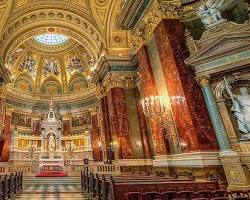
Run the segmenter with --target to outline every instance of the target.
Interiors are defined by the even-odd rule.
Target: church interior
[[[245,200],[250,199],[250,0],[0,0],[0,199],[35,200],[77,200],[81,199],[100,200],[220,200],[232,199]]]

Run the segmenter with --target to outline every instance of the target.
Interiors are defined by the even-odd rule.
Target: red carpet
[[[36,176],[37,177],[67,177],[68,175],[66,173],[57,171],[43,171],[39,172]]]

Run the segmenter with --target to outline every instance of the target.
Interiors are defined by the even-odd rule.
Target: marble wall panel
[[[154,33],[164,75],[168,91],[170,97],[171,105],[178,131],[183,151],[196,151],[217,150],[218,147],[216,139],[205,104],[200,88],[195,79],[195,74],[192,68],[185,65],[184,60],[189,56],[187,48],[185,44],[185,38],[182,24],[177,20],[163,20],[158,26]]]
[[[154,77],[153,75],[152,68],[150,62],[149,57],[146,46],[144,46],[138,51],[137,56],[139,64],[139,75],[141,83],[142,90],[145,97],[158,95]],[[154,147],[154,154],[157,155],[163,155],[171,153],[166,149],[169,149],[165,138],[163,129],[160,127],[159,123],[160,122],[155,119],[151,118],[149,118],[150,125]]]
[[[133,151],[132,146],[130,142],[130,130],[128,116],[127,107],[124,94],[124,89],[122,88],[112,88],[107,95],[108,101],[109,114],[110,124],[112,136],[112,140],[116,142],[117,144],[115,148],[116,153],[119,159],[128,159],[133,158]]]
[[[93,157],[95,161],[101,161],[102,159],[102,152],[101,147],[102,149],[99,135],[98,126],[98,118],[96,114],[94,115],[92,115],[92,128],[91,139],[92,143]]]
[[[11,119],[11,115],[5,115],[5,119],[4,124],[5,124],[4,131],[5,139],[3,148],[1,157],[1,161],[4,162],[8,162],[9,158],[10,151],[11,139],[10,135]]]

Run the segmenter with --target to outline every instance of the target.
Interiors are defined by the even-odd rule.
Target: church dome
[[[47,33],[36,35],[30,38],[14,49],[9,55],[7,59],[7,68],[11,71],[13,82],[9,86],[10,89],[16,92],[20,92],[27,95],[46,96],[44,97],[52,96],[79,95],[84,93],[93,87],[90,83],[91,72],[90,68],[92,68],[93,58],[85,48],[76,41],[63,34],[54,32],[52,33],[48,31]]]

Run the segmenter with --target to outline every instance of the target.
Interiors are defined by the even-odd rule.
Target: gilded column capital
[[[158,0],[153,2],[148,11],[146,15],[142,18],[137,26],[132,32],[131,52],[129,52],[133,55],[136,54],[141,47],[142,46],[151,38],[155,29],[162,19],[180,19],[183,14],[181,4],[179,0]]]
[[[13,111],[13,109],[11,108],[6,108],[5,113],[6,115],[11,116]]]
[[[90,111],[91,112],[91,116],[97,115],[97,108],[91,108]]]
[[[196,78],[201,87],[205,86],[210,84],[210,81],[208,76],[200,76],[202,77],[198,77]]]
[[[65,113],[62,115],[63,121],[70,120],[71,114],[72,113]]]

